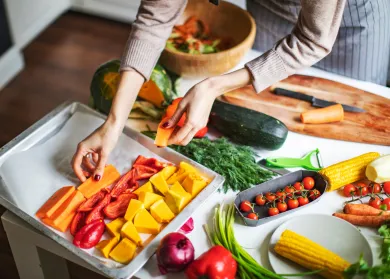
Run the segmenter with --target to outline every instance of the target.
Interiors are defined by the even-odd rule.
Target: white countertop
[[[390,154],[390,147],[333,140],[320,138],[289,132],[286,142],[278,151],[268,151],[258,150],[257,152],[264,157],[271,156],[290,157],[299,157],[316,148],[320,149],[322,159],[325,166],[371,151],[376,151],[382,154]],[[317,213],[330,215],[335,212],[340,210],[345,199],[336,192],[327,192],[319,202],[297,212],[287,216],[258,227],[250,227],[244,226],[240,220],[236,219],[236,223],[234,229],[237,240],[260,264],[267,268],[271,269],[268,259],[268,245],[272,233],[280,224],[294,216],[311,213]],[[214,211],[212,210],[222,201],[228,203],[233,202],[236,193],[229,192],[226,194],[220,193],[216,193],[200,208],[192,216],[195,224],[195,228],[188,236],[192,242],[195,248],[196,257],[206,251],[210,248],[206,235],[203,230],[203,225],[211,220]],[[377,85],[372,83],[359,81],[333,74],[314,68],[309,68],[298,73],[302,74],[326,78],[350,85],[385,97],[390,98],[390,88]],[[161,276],[157,268],[156,256],[155,256],[135,275],[140,278],[183,278],[183,274],[169,274],[166,276]],[[375,258],[374,264],[379,263],[378,257],[379,253],[379,244],[374,236],[376,235],[376,230],[372,229],[362,228],[361,231],[367,238],[371,246]],[[197,80],[183,80],[179,90],[184,93],[192,86],[198,82]],[[241,67],[248,61],[260,55],[261,53],[251,50],[245,57],[237,68]],[[129,121],[128,125],[144,130],[144,123]],[[337,237],[332,235],[329,231],[329,237]],[[360,255],[356,255],[357,259]]]

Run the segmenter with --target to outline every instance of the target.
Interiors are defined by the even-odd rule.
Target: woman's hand
[[[197,84],[189,90],[179,104],[175,113],[168,121],[162,125],[166,128],[175,127],[184,113],[186,113],[186,120],[184,126],[172,135],[168,144],[187,145],[199,130],[207,125],[208,120],[213,103],[217,97],[228,91],[244,86],[250,83],[251,78],[248,70],[244,68],[228,74],[207,79]]]
[[[109,155],[114,148],[121,133],[140,89],[144,81],[143,76],[134,70],[130,70],[121,72],[121,78],[119,83],[117,92],[114,98],[110,112],[105,123],[85,139],[78,144],[77,150],[72,160],[72,167],[79,180],[83,182],[87,179],[84,170],[92,175],[94,180],[99,181],[103,176],[104,168]]]
[[[83,182],[86,180],[85,170],[88,174],[93,174],[93,178],[97,181],[101,179],[109,155],[114,148],[122,130],[113,123],[106,122],[85,139],[78,144],[76,152],[72,160],[72,166],[78,178]]]

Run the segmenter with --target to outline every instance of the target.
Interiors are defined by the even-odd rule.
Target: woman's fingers
[[[72,160],[72,167],[77,177],[78,177],[81,182],[84,182],[86,179],[85,174],[84,176],[83,170],[81,166],[82,164],[83,156],[86,155],[86,152],[84,151],[83,150],[80,145],[79,145],[75,154]]]
[[[180,144],[187,136],[192,130],[193,129],[193,125],[191,125],[188,121],[186,124],[175,133],[174,132],[173,136],[169,139],[168,144]]]
[[[190,141],[194,138],[195,134],[199,131],[198,130],[197,128],[193,128],[187,135],[179,144],[185,146],[190,143]]]
[[[94,153],[96,152],[92,153],[92,158],[94,163],[97,164],[99,160],[99,156],[98,153]]]
[[[181,100],[175,112],[171,118],[166,122],[161,125],[165,128],[169,128],[173,127],[177,125],[186,109],[185,101]]]
[[[99,155],[99,159],[94,173],[93,175],[93,179],[96,181],[99,181],[103,176],[105,165],[108,157],[105,152],[101,151]]]
[[[90,153],[85,156],[84,156],[82,161],[83,165],[87,170],[89,172],[94,172],[95,168],[96,167],[92,164],[91,159],[93,159],[89,156],[91,156],[91,153]]]

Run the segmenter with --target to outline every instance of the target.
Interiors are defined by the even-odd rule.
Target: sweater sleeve
[[[162,51],[174,25],[186,6],[187,0],[142,0],[138,12],[136,20],[132,25],[132,28],[122,57],[120,71],[134,69],[144,76],[145,79],[148,80],[155,65]]]
[[[276,43],[273,48],[269,50],[259,57],[249,62],[245,65],[252,75],[252,83],[256,91],[259,92],[278,81],[283,79],[303,68],[311,66],[329,54],[337,36],[341,21],[346,0],[301,0],[301,10],[296,24],[291,33]]]

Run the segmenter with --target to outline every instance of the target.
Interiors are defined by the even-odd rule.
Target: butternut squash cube
[[[100,241],[95,247],[98,250],[102,253],[105,258],[109,258],[109,254],[118,243],[120,240],[120,236],[118,235],[119,236],[115,236],[110,239]]]
[[[181,163],[180,161],[179,168],[179,172],[181,173],[185,172],[189,173],[193,173],[200,174],[198,170],[193,166],[188,163],[187,163],[183,161]]]
[[[192,173],[188,175],[183,182],[182,185],[186,191],[192,195],[192,197],[194,197],[207,185],[207,181],[200,176],[194,173]]]
[[[115,248],[109,253],[109,257],[113,259],[115,261],[124,264],[128,264],[133,258],[135,254],[137,247],[135,243],[130,240],[126,238],[123,238]]]
[[[160,199],[163,199],[163,197],[159,195],[153,193],[147,192],[141,192],[139,196],[139,201],[141,201],[146,209],[149,209],[151,205],[155,202]]]
[[[162,172],[159,172],[151,177],[149,181],[150,181],[157,190],[164,195],[169,190],[168,185],[164,177]]]
[[[135,216],[140,210],[144,209],[144,204],[140,201],[135,199],[131,199],[124,217],[126,221],[133,221],[133,220]]]
[[[110,235],[114,237],[119,236],[120,236],[120,233],[123,226],[126,222],[127,221],[123,218],[118,218],[114,220],[107,224],[106,223],[106,227]]]
[[[123,226],[121,232],[121,236],[125,238],[125,237],[131,240],[139,246],[142,246],[142,240],[135,227],[132,221],[127,221]]]
[[[89,198],[104,188],[108,187],[109,186],[120,178],[121,175],[113,165],[107,165],[104,170],[104,174],[101,180],[97,181],[96,181],[91,177],[89,178],[84,182],[77,188],[86,198]]]
[[[150,208],[150,212],[153,217],[157,222],[162,223],[168,223],[175,217],[174,213],[173,213],[165,202],[164,200],[159,200],[153,204]]]
[[[141,233],[154,234],[154,235],[159,233],[161,226],[150,214],[146,209],[143,209],[135,216],[134,221],[134,225],[139,233]]]
[[[181,195],[186,196],[190,195],[189,193],[185,191],[185,190],[181,185],[179,182],[175,182],[171,187],[170,190],[175,192]]]
[[[175,166],[168,166],[166,167],[161,171],[163,175],[163,178],[166,180],[174,174],[177,169]]]
[[[188,193],[187,193],[183,195],[171,190],[169,190],[166,195],[165,197],[165,201],[166,203],[173,213],[177,215],[190,201],[191,199],[191,195]]]
[[[149,181],[143,185],[133,192],[139,196],[140,193],[143,192],[149,192],[154,193],[154,190],[152,185]]]
[[[176,182],[182,183],[186,177],[187,177],[189,173],[188,172],[184,172],[180,173],[177,172],[171,176],[171,178],[166,182],[171,185],[175,183]]]

